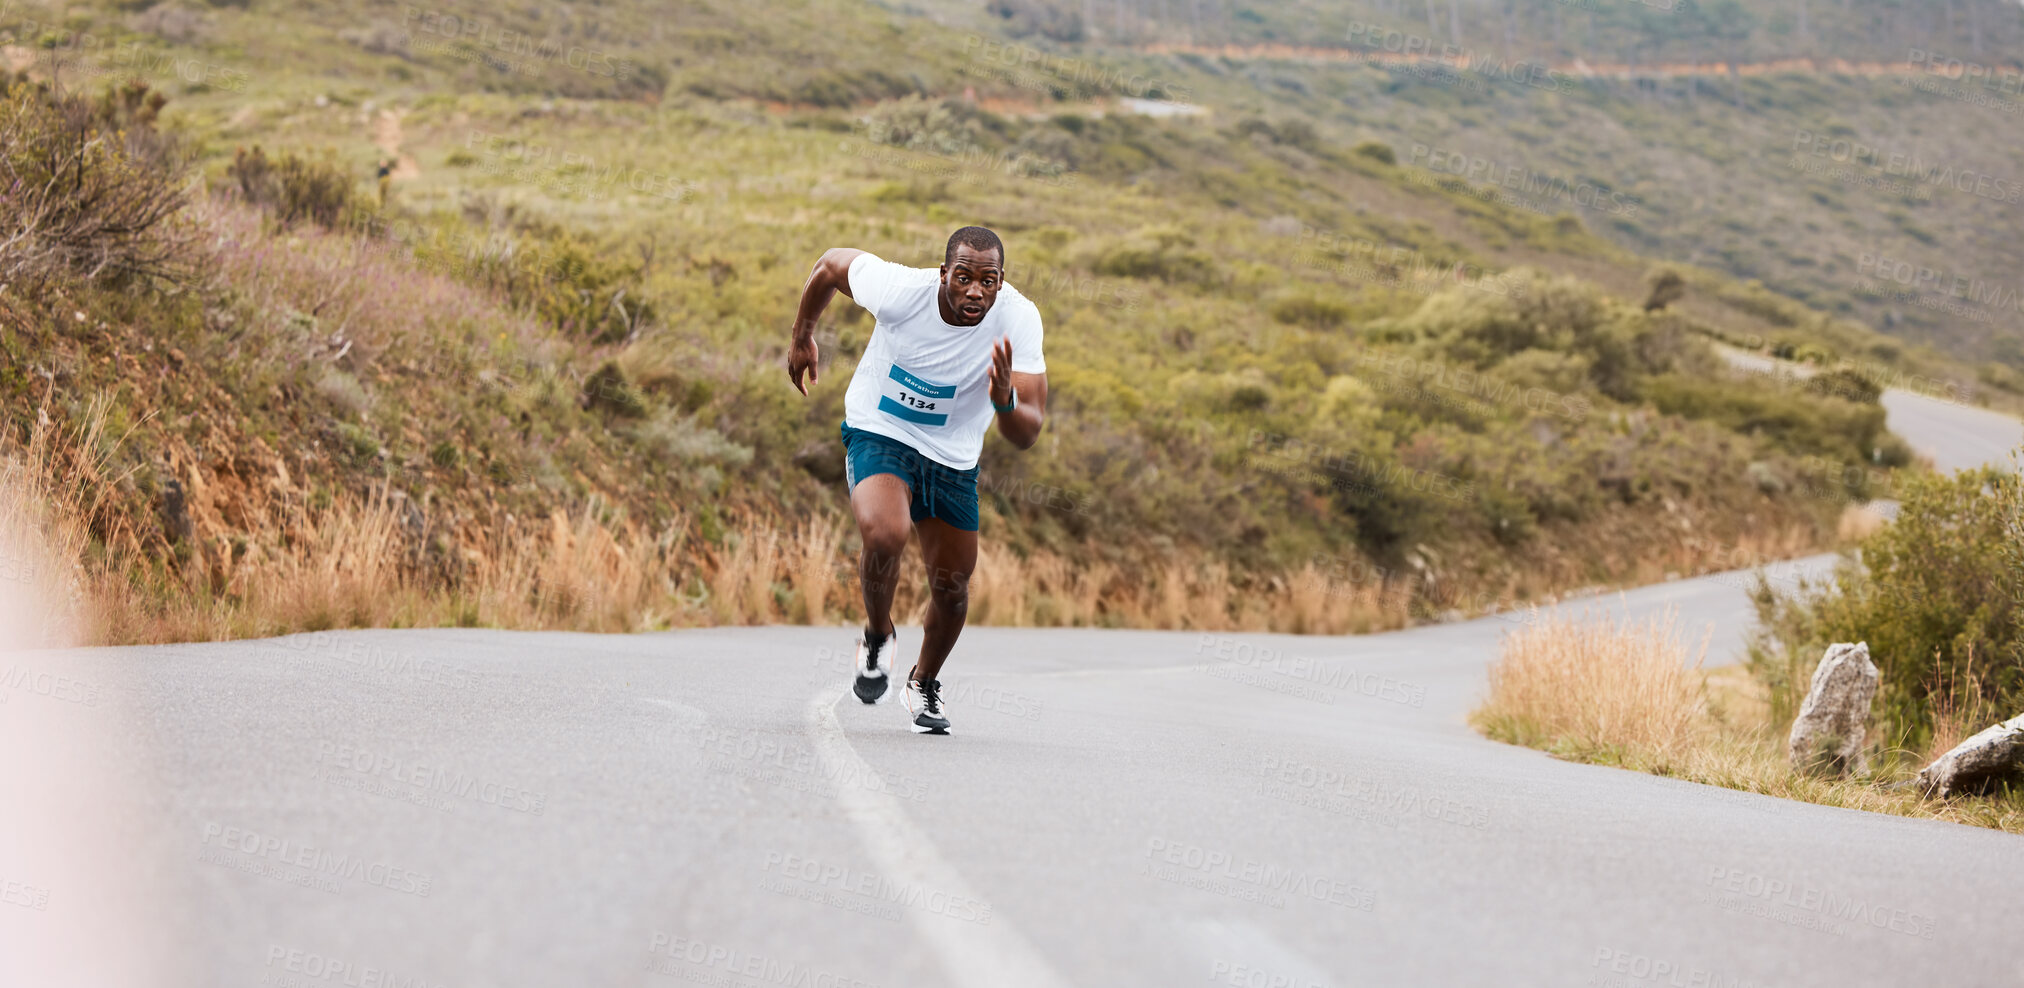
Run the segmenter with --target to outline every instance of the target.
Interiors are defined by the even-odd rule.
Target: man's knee
[[[938,609],[952,615],[961,615],[966,613],[969,600],[969,574],[936,569],[930,569],[930,595],[932,604]]]
[[[904,553],[910,534],[910,523],[903,518],[899,522],[883,519],[860,521],[860,532],[866,556],[886,560],[896,559]]]

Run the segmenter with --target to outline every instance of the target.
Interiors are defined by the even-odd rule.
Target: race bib
[[[920,426],[945,426],[953,408],[957,387],[953,385],[941,385],[926,381],[895,364],[883,384],[879,406],[880,412]]]

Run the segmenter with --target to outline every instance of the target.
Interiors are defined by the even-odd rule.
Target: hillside
[[[994,38],[859,4],[700,8],[677,30],[635,3],[490,12],[475,19],[391,4],[123,9],[70,4],[13,86],[13,120],[36,118],[37,79],[99,83],[138,67],[169,98],[157,125],[183,142],[164,173],[199,177],[182,214],[192,277],[92,276],[71,266],[7,305],[5,386],[9,441],[43,457],[42,496],[79,527],[72,542],[102,601],[94,633],[106,640],[233,635],[348,624],[447,622],[605,628],[849,616],[836,430],[847,373],[870,325],[842,305],[818,336],[833,362],[810,401],[780,380],[784,329],[808,262],[832,244],[929,265],[951,227],[978,221],[1007,234],[1011,279],[1043,306],[1056,402],[1036,453],[986,446],[986,574],[974,620],[1345,631],[1500,607],[1590,586],[1735,566],[1830,545],[1849,503],[1887,490],[1908,456],[1881,428],[1877,383],[2003,403],[1967,365],[1689,264],[1677,303],[1646,305],[1653,260],[1577,215],[1428,174],[1410,141],[1385,141],[1318,110],[1323,97],[1162,56],[1093,56],[1079,89],[1040,93],[982,70]],[[1707,345],[1715,337],[1852,368],[1817,385],[1770,388],[1736,377]],[[1129,113],[1113,80],[1170,71],[1210,113],[1159,118]],[[384,206],[368,176],[380,157],[395,162]]]
[[[630,3],[505,9],[384,3],[290,5],[274,30],[276,12],[154,4],[138,15],[72,4],[57,31],[46,17],[22,22],[80,77],[147,69],[162,82],[180,72],[203,87],[404,106],[429,94],[476,91],[534,97],[735,101],[857,112],[880,100],[977,94],[987,107],[1016,114],[1083,110],[1114,97],[1196,100],[1224,127],[1248,117],[1296,117],[1333,143],[1385,140],[1428,182],[1455,175],[1528,211],[1571,214],[1617,246],[1709,269],[1984,366],[1978,388],[2015,392],[2024,354],[2024,288],[2012,274],[2024,260],[2017,211],[2024,183],[2006,164],[2017,156],[2024,7],[1994,0],[1953,0],[1936,8],[1875,0],[1622,4],[1378,0],[1337,5],[1201,2],[1177,10],[1124,0],[1105,5],[1001,0],[991,4],[687,4],[677,24]],[[1646,74],[1635,82],[1593,74],[1622,70]]]
[[[1351,140],[1372,137],[1424,153],[1411,159],[1432,177],[1451,173],[1547,212],[1566,209],[1618,245],[1714,269],[1898,336],[1991,364],[1984,385],[2014,391],[2024,356],[2024,282],[2019,282],[2024,177],[2016,173],[2024,95],[2024,6],[1995,0],[1937,4],[1740,0],[1696,3],[1406,2],[1194,4],[1183,18],[1155,16],[1151,5],[1124,2],[1092,8],[1033,0],[1005,0],[984,13],[956,4],[934,8],[954,24],[1019,33],[1019,49],[1047,53],[1127,49],[1160,57],[1139,72],[1219,108],[1291,113]],[[1043,78],[1022,64],[991,72],[1016,79]],[[1601,192],[1602,208],[1574,201],[1583,189]]]

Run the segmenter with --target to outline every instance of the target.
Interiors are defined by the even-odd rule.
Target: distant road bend
[[[2024,962],[2010,934],[2024,863],[2017,838],[1992,831],[1790,802],[1556,759],[1481,739],[1464,724],[1508,620],[1492,618],[1361,637],[972,628],[948,672],[953,737],[915,737],[897,708],[844,701],[851,632],[838,628],[739,628],[625,636],[445,629],[344,632],[230,643],[20,653],[0,658],[0,985],[482,985],[1157,986],[1581,985],[1585,986],[2018,985]],[[1731,658],[1751,615],[1742,574],[1724,574],[1630,591],[1619,605],[1639,615],[1670,606],[1719,630],[1716,649]],[[1967,408],[1904,421],[1891,415],[1920,448],[1951,450]]]

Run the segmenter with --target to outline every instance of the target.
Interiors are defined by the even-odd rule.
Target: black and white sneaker
[[[950,724],[944,715],[939,680],[915,680],[909,679],[903,694],[903,701],[909,713],[913,715],[913,733],[948,735]]]
[[[865,704],[876,704],[889,695],[889,680],[888,669],[881,666],[881,658],[890,655],[897,638],[896,628],[893,633],[880,640],[874,640],[868,630],[861,636],[856,649],[856,672],[853,685],[854,694]]]

